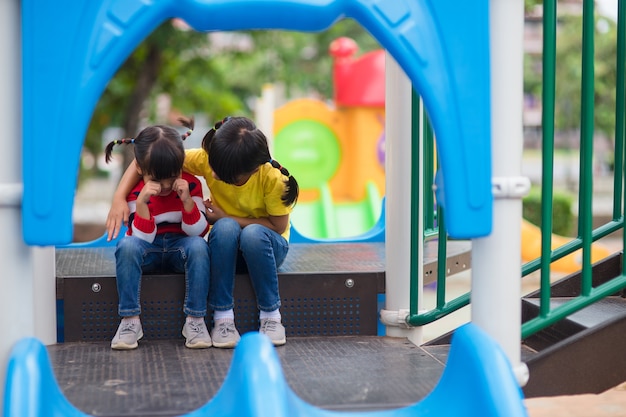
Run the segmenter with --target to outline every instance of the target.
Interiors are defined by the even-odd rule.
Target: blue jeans
[[[252,224],[242,229],[235,220],[228,218],[221,218],[212,226],[208,239],[211,256],[211,290],[209,296],[209,306],[215,310],[220,311],[230,310],[234,307],[233,297],[235,277],[239,257],[242,256],[257,298],[257,307],[262,311],[273,311],[280,307],[280,301],[277,269],[284,261],[288,251],[289,245],[287,240],[279,234],[264,226]]]
[[[163,272],[185,273],[185,285],[184,314],[195,317],[204,317],[207,312],[207,302],[209,286],[210,261],[208,244],[202,237],[185,235],[174,233],[164,233],[156,236],[152,244],[133,236],[125,236],[118,241],[115,254],[116,258],[116,280],[119,299],[118,313],[124,318],[141,314],[140,297],[140,287],[142,273]]]

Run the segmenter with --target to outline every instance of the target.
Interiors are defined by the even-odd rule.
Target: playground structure
[[[329,105],[322,100],[307,98],[292,100],[274,111],[274,152],[277,159],[290,168],[300,185],[301,196],[292,216],[292,223],[299,234],[312,238],[345,238],[363,234],[372,228],[380,217],[382,200],[385,192],[384,164],[385,160],[384,126],[385,120],[385,54],[383,50],[371,51],[358,58],[354,58],[358,48],[355,42],[348,38],[338,38],[330,44],[329,53],[334,57],[333,82],[335,91],[333,105]]]
[[[524,262],[529,262],[540,257],[541,253],[541,232],[540,228],[525,220],[522,220],[522,251],[521,255]],[[582,266],[582,251],[579,250],[553,263],[553,267],[555,271],[567,273],[573,273],[580,270]],[[598,244],[592,245],[591,262],[595,263],[610,256],[611,252],[606,248]],[[572,239],[554,234],[551,238],[553,250],[564,245]]]
[[[509,68],[522,60],[504,44],[490,43],[489,29],[520,39],[522,31],[509,25],[521,12],[516,6],[494,1],[489,14],[489,2],[404,2],[332,1],[322,6],[319,2],[254,0],[241,9],[239,2],[157,1],[150,3],[128,0],[92,2],[80,9],[72,8],[70,1],[52,3],[27,0],[22,3],[23,104],[23,204],[19,203],[22,187],[13,180],[3,188],[5,205],[11,209],[7,216],[7,230],[13,231],[12,241],[6,249],[7,258],[16,261],[4,295],[4,318],[19,310],[25,325],[19,326],[4,319],[2,328],[7,331],[1,346],[5,357],[20,338],[40,335],[41,327],[55,328],[46,318],[54,318],[52,300],[37,304],[37,275],[30,269],[32,254],[26,245],[49,247],[71,241],[71,210],[81,141],[67,141],[62,114],[75,114],[75,137],[81,137],[100,92],[125,57],[157,24],[170,17],[180,16],[198,31],[273,28],[310,31],[324,29],[341,17],[354,17],[376,37],[409,77],[405,79],[399,67],[389,76],[385,138],[390,143],[387,168],[387,212],[394,213],[387,223],[387,242],[388,309],[400,311],[406,307],[407,277],[411,256],[408,251],[409,231],[418,222],[406,201],[406,179],[411,166],[406,144],[412,115],[406,99],[412,84],[421,95],[437,132],[441,170],[437,187],[438,203],[446,207],[449,235],[463,239],[474,239],[475,254],[473,292],[473,324],[461,334],[458,349],[474,355],[495,338],[492,353],[503,349],[502,361],[495,355],[481,356],[475,369],[485,377],[473,380],[481,389],[481,397],[469,398],[469,409],[477,415],[524,415],[520,393],[513,380],[525,381],[519,355],[519,288],[510,284],[519,279],[519,227],[505,227],[521,217],[521,194],[511,185],[495,199],[492,193],[491,124],[505,132],[520,126],[498,113],[506,109],[517,115],[521,99],[512,93],[507,77],[518,79],[520,70]],[[39,371],[46,366],[36,342],[20,344],[14,358],[26,358],[25,368],[11,361],[5,415],[21,415],[33,393],[56,395],[54,384],[44,392],[29,390]],[[493,174],[501,184],[520,184],[519,173],[510,170],[517,165],[504,158],[493,164]],[[449,396],[438,392],[415,408],[432,411],[449,403]],[[268,386],[266,393],[284,401],[288,410],[297,410],[303,405],[292,397],[284,397],[279,387]],[[5,30],[19,32],[13,22],[19,21],[19,8],[7,6]],[[505,99],[494,87],[494,101],[513,104],[490,107],[491,87],[496,84],[507,85]],[[490,299],[490,308],[506,313],[496,323],[483,307]],[[267,352],[260,340],[260,349],[241,347],[246,355]],[[490,60],[498,61],[499,76],[490,78]],[[521,138],[517,128],[512,134],[503,134],[508,144]],[[387,334],[408,335],[403,329],[390,328]],[[443,378],[440,387],[452,387],[459,396],[465,389],[457,390]],[[63,404],[57,412],[79,415]],[[22,232],[15,230],[15,216],[22,219]],[[306,413],[325,415],[331,414],[306,407]],[[206,16],[236,16],[236,20],[206,18]],[[73,48],[57,48],[71,39],[75,43]],[[9,177],[20,171],[8,162]],[[501,255],[495,266],[490,257],[498,250]],[[486,292],[498,294],[496,307]],[[39,99],[44,96],[56,101],[54,106]],[[23,349],[35,351],[33,362],[28,353],[22,355]],[[262,409],[242,410],[263,416]],[[451,360],[449,373],[461,364]],[[473,66],[461,66],[458,62],[474,62]],[[268,13],[275,7],[286,13]],[[43,65],[51,70],[44,73],[38,71]],[[505,397],[500,396],[502,387],[507,387]],[[20,36],[4,36],[5,42]],[[513,242],[503,249],[502,241]],[[474,326],[484,329],[477,333]]]

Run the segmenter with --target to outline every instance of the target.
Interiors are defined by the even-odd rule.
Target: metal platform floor
[[[181,340],[140,341],[139,349],[131,351],[112,351],[109,342],[71,343],[52,345],[47,348],[59,386],[69,401],[82,411],[93,416],[123,417],[130,416],[180,416],[195,410],[210,401],[221,386],[229,369],[234,350],[212,348],[200,350],[187,349]],[[406,406],[418,402],[431,392],[442,374],[449,350],[448,345],[418,347],[403,338],[369,336],[341,337],[289,337],[287,344],[276,348],[286,380],[292,389],[302,400],[320,408],[349,411],[388,409]]]
[[[280,290],[286,304],[281,310],[287,331],[288,344],[276,348],[286,380],[297,396],[309,404],[325,409],[358,411],[404,407],[419,401],[430,393],[442,375],[450,345],[418,347],[404,339],[376,336],[376,294],[384,293],[385,265],[385,243],[332,244],[293,244],[279,272],[281,285],[291,286]],[[183,324],[169,317],[173,331],[166,339],[148,333],[136,351],[111,351],[110,340],[120,320],[117,316],[114,285],[115,272],[113,247],[103,248],[58,249],[56,253],[57,281],[57,297],[64,301],[66,342],[47,347],[59,386],[70,402],[87,415],[112,417],[180,416],[199,408],[211,400],[220,388],[229,369],[234,351],[218,349],[192,350],[185,347],[180,331]],[[362,286],[364,291],[352,296],[360,307],[354,317],[329,303],[323,303],[341,322],[352,323],[347,334],[342,324],[337,329],[317,325],[316,315],[299,313],[300,303],[291,300],[298,291],[307,293],[302,297],[312,297],[312,292],[321,291],[326,296],[348,296]],[[454,274],[470,267],[470,241],[448,241],[447,270]],[[89,323],[88,329],[97,327],[104,336],[99,339],[80,336],[68,342],[68,329],[91,317],[95,320],[108,315],[112,317],[109,328],[98,323]],[[436,277],[437,241],[428,241],[424,248],[424,280],[431,283]],[[154,298],[168,292],[165,281],[155,286]],[[358,285],[348,288],[343,282],[351,277]],[[96,307],[79,307],[92,297]],[[105,304],[98,300],[110,292]],[[237,326],[242,333],[246,331],[241,323]],[[150,296],[142,290],[142,299]],[[361,320],[363,325],[352,330]],[[317,331],[301,331],[304,327]],[[236,285],[237,292],[245,285]]]

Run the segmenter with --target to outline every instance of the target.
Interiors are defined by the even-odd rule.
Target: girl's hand
[[[161,186],[159,182],[153,181],[148,181],[144,186],[140,192],[137,198],[137,203],[142,203],[147,204],[152,196],[158,196],[161,192]]]
[[[218,206],[209,199],[208,199],[203,202],[207,210],[206,211],[207,217],[210,224],[214,224],[219,219],[226,216],[225,212]]]
[[[127,226],[130,212],[126,198],[114,198],[106,220],[107,242],[117,238],[122,225]]]
[[[188,181],[187,181],[182,178],[178,178],[173,184],[173,189],[179,197],[183,205],[184,209],[187,213],[191,213],[196,206],[190,194]]]
[[[178,178],[173,184],[173,189],[177,194],[183,203],[184,203],[192,198],[191,197],[189,189],[189,183],[185,180],[181,178]]]
[[[147,220],[151,219],[150,208],[149,210],[148,203],[152,196],[158,196],[161,192],[161,186],[159,182],[153,181],[147,181],[144,185],[136,199],[136,215],[142,218]]]

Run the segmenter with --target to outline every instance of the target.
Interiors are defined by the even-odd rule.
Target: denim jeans
[[[141,279],[142,273],[163,272],[185,273],[185,295],[183,312],[187,315],[198,317],[205,317],[207,310],[207,301],[209,286],[210,260],[208,244],[202,237],[185,235],[174,233],[157,234],[152,244],[134,236],[125,236],[118,241],[115,254],[116,258],[116,280],[119,299],[118,313],[122,318],[141,314],[140,297]]]
[[[220,311],[230,310],[234,307],[233,295],[235,274],[237,270],[238,258],[242,257],[245,262],[250,279],[257,298],[257,307],[262,311],[272,311],[280,308],[280,300],[277,269],[284,261],[288,251],[289,245],[287,240],[279,234],[264,226],[252,224],[242,229],[235,220],[228,218],[221,218],[212,226],[208,239],[211,256],[211,290],[209,296],[209,306],[215,310]]]

